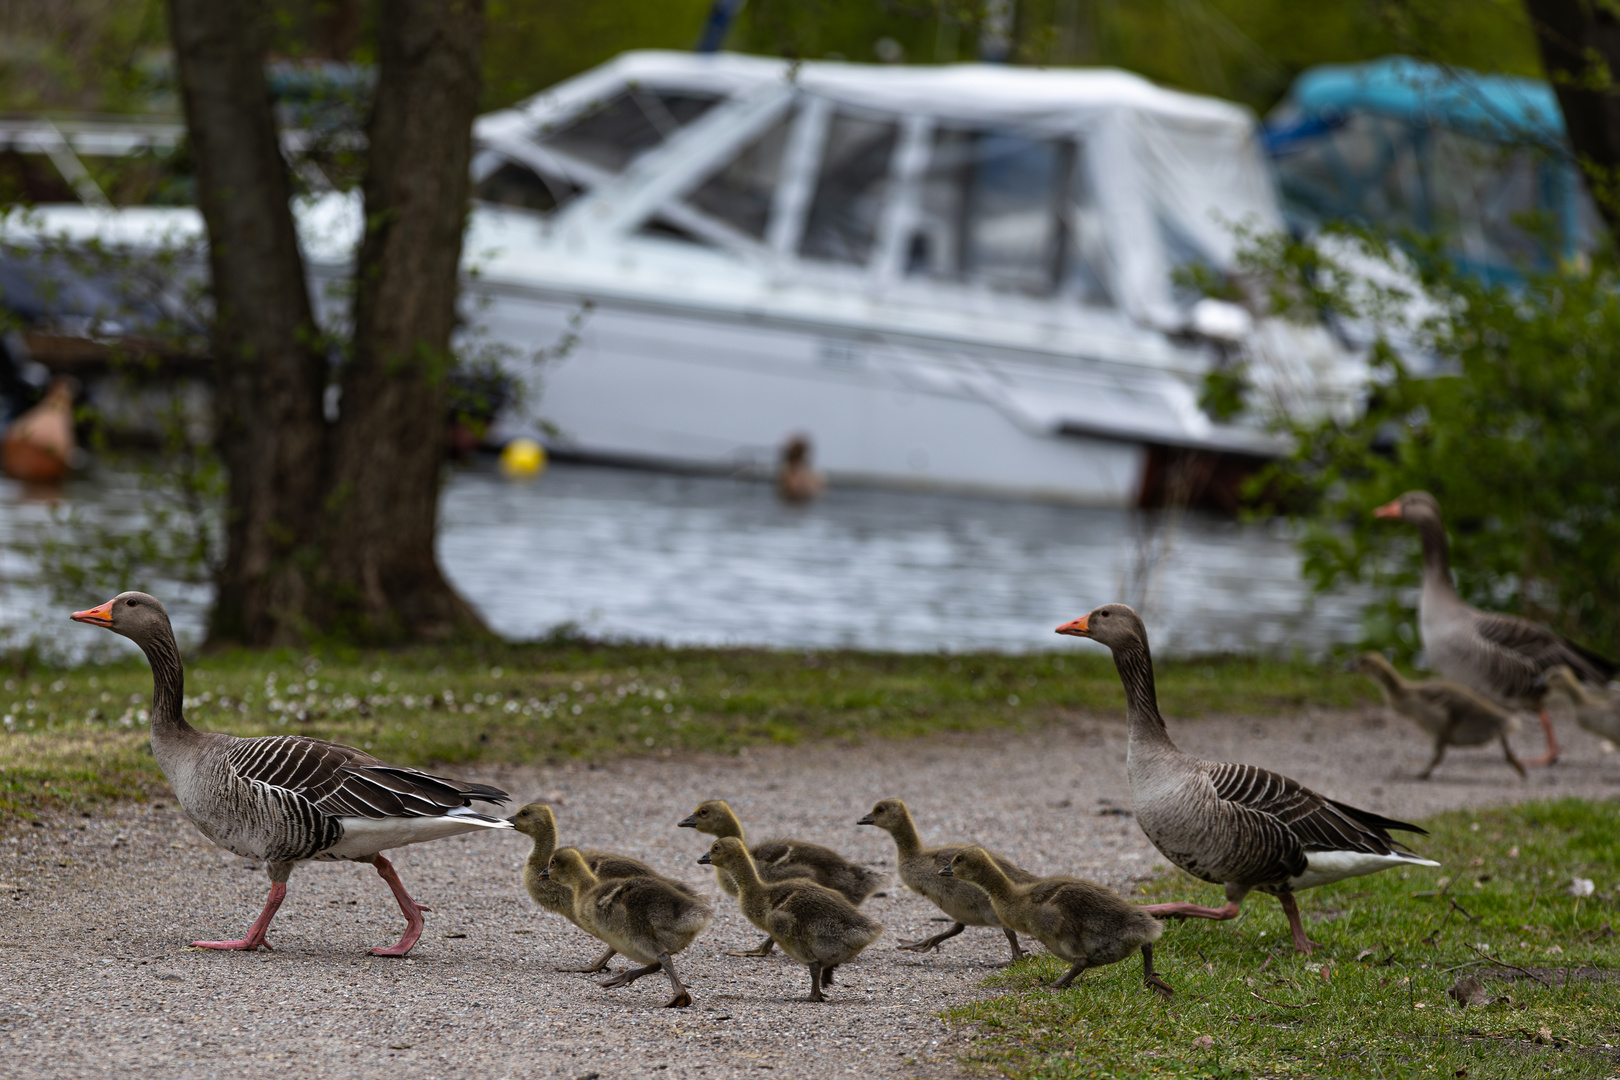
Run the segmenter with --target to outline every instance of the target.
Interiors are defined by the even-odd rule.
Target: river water
[[[1355,638],[1360,597],[1350,593],[1314,596],[1299,575],[1299,559],[1283,528],[1188,514],[1174,520],[1130,512],[839,487],[808,507],[783,506],[764,483],[556,463],[535,481],[515,483],[483,469],[457,471],[446,486],[441,505],[440,560],[448,576],[500,635],[517,640],[537,638],[566,623],[591,636],[685,644],[930,651],[1072,649],[1052,629],[1101,603],[1123,599],[1142,610],[1159,655],[1260,651],[1314,655]],[[32,639],[52,651],[78,656],[116,644],[65,621],[64,612],[106,599],[98,594],[67,602],[43,586],[35,559],[15,544],[52,531],[52,508],[5,480],[0,483],[0,626],[15,645]],[[54,514],[139,515],[141,498],[126,484],[95,476],[70,483]],[[162,585],[181,636],[196,641],[208,599],[206,587]]]

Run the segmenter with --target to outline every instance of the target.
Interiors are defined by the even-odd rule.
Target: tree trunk
[[[1620,71],[1620,20],[1610,5],[1593,0],[1524,0],[1533,27],[1545,71],[1554,88],[1570,140],[1598,207],[1612,233],[1620,226],[1620,89],[1611,73]]]
[[[171,29],[198,178],[199,205],[207,227],[215,315],[212,346],[217,363],[217,446],[229,473],[226,530],[228,552],[218,579],[209,637],[260,645],[288,643],[301,636],[310,589],[308,546],[318,530],[324,468],[325,426],[321,400],[328,373],[318,340],[289,204],[290,184],[280,150],[263,69],[263,6],[250,0],[170,0]]]
[[[366,230],[357,262],[353,354],[342,375],[341,415],[335,434],[323,587],[319,622],[339,634],[372,640],[431,638],[484,630],[475,612],[451,589],[437,566],[434,544],[445,434],[462,237],[470,192],[471,125],[478,106],[483,19],[482,0],[394,0],[378,33],[379,78],[368,135],[369,156],[364,189]]]

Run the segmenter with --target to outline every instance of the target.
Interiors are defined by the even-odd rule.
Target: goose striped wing
[[[1298,843],[1304,851],[1340,851],[1388,855],[1404,848],[1389,835],[1390,828],[1424,834],[1420,827],[1385,817],[1325,798],[1288,777],[1249,764],[1209,763],[1205,768],[1219,798],[1276,820]]]
[[[1614,676],[1620,666],[1560,636],[1545,626],[1514,616],[1496,613],[1479,612],[1475,620],[1475,629],[1487,647],[1487,658],[1494,679],[1499,678],[1516,689],[1512,696],[1532,696],[1541,689],[1539,677],[1556,665],[1568,665],[1582,681],[1601,686]]]
[[[487,785],[460,782],[408,768],[390,766],[357,749],[340,744],[298,736],[277,736],[239,740],[226,754],[227,765],[238,778],[282,790],[309,802],[320,813],[335,817],[387,818],[392,817],[435,817],[475,801],[503,803],[510,797],[505,792]]]

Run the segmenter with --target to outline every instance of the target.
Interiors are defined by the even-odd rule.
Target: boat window
[[[721,99],[716,95],[690,92],[632,88],[579,114],[558,130],[540,133],[538,140],[548,147],[613,173],[621,172],[636,158],[656,147],[705,113]]]
[[[1065,222],[1076,218],[1070,211],[1075,153],[1073,143],[1003,131],[967,131],[942,128],[935,133],[929,163],[920,181],[918,219],[906,247],[907,275],[982,284],[995,289],[1042,295],[1052,294],[1066,275]]]
[[[791,119],[790,115],[779,121],[694,190],[687,200],[690,205],[757,239],[764,239],[780,174]]]
[[[570,201],[580,191],[576,186],[558,177],[542,175],[524,165],[504,159],[499,165],[475,182],[474,198],[487,203],[521,208],[548,213]]]
[[[898,126],[893,120],[839,112],[831,120],[799,252],[808,258],[865,265],[872,251],[889,188],[890,164],[898,138]]]

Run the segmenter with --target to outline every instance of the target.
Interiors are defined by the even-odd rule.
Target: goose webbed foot
[[[673,1008],[690,1007],[692,1003],[691,995],[677,975],[669,953],[662,953],[660,957],[660,964],[672,986],[674,993],[672,997],[666,1004],[665,1008]]]
[[[1229,901],[1220,908],[1212,908],[1187,902],[1174,902],[1141,906],[1141,910],[1160,919],[1175,918],[1202,918],[1220,921],[1228,920],[1236,917],[1239,912],[1239,904],[1234,901]]]
[[[811,990],[808,1000],[812,1002],[821,1002],[825,1000],[822,991],[822,966],[818,962],[807,965],[810,974]]]
[[[771,955],[774,949],[775,943],[773,938],[767,936],[758,946],[750,950],[729,951],[726,955],[748,957],[761,957]]]
[[[1144,983],[1158,993],[1167,1000],[1173,997],[1174,992],[1172,988],[1160,978],[1154,970],[1152,959],[1152,944],[1142,945]]]
[[[903,941],[897,942],[897,948],[904,950],[918,952],[937,951],[942,942],[963,933],[966,928],[965,924],[956,922],[948,929],[940,933],[924,939],[913,941]]]
[[[1510,764],[1522,779],[1527,779],[1527,773],[1524,765],[1514,754],[1505,734],[1498,737],[1506,760]]]
[[[398,942],[393,946],[386,948],[373,948],[369,953],[379,956],[405,956],[418,941],[423,929],[422,913],[431,909],[415,902],[405,889],[391,863],[380,854],[373,856],[372,862],[378,873],[389,886],[407,921],[407,928]]]
[[[286,894],[286,885],[281,882],[273,882],[265,905],[260,915],[243,939],[226,941],[193,941],[191,947],[217,950],[238,951],[253,951],[261,947],[269,951],[274,951],[265,939],[267,930]]]
[[[598,973],[605,969],[610,961],[616,954],[616,950],[609,947],[589,965],[584,967],[556,967],[554,971],[566,973],[580,973],[593,974]]]
[[[1542,767],[1549,766],[1557,762],[1561,753],[1549,713],[1546,709],[1541,709],[1539,716],[1545,735],[1547,746],[1547,752],[1540,757],[1522,762],[1526,767]]]
[[[657,962],[640,968],[633,968],[620,973],[607,980],[597,984],[600,988],[611,989],[629,985],[641,977],[661,970],[661,962]]]
[[[1282,893],[1278,897],[1289,923],[1295,947],[1298,952],[1308,955],[1320,944],[1309,939],[1304,928],[1293,893]]]

